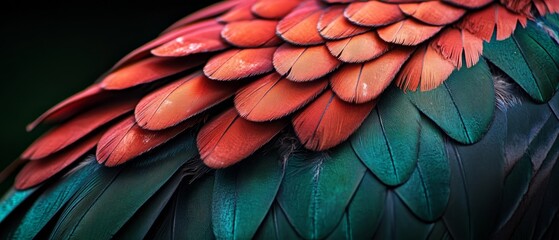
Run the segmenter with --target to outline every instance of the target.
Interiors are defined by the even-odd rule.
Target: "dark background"
[[[135,48],[152,39],[173,22],[190,13],[216,1],[177,1],[152,1],[151,3],[106,1],[80,2],[47,1],[40,3],[25,1],[5,1],[0,8],[0,139],[0,170],[17,157],[35,138],[49,128],[43,126],[30,133],[25,132],[25,126],[53,105],[88,86],[122,57]]]

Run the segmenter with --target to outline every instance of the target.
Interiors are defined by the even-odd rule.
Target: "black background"
[[[53,105],[88,86],[128,52],[157,36],[160,32],[175,21],[190,13],[216,1],[153,1],[148,3],[107,1],[83,2],[46,1],[39,3],[24,1],[4,1],[0,7],[0,107],[0,165],[1,169],[16,158],[33,140],[49,128],[44,126],[30,133],[25,132],[25,126]]]

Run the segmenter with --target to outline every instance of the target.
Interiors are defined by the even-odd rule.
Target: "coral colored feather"
[[[141,128],[152,130],[162,130],[176,125],[183,121],[188,119],[225,100],[233,95],[238,87],[237,83],[222,83],[210,80],[199,71],[193,74],[178,80],[163,87],[151,93],[142,99],[136,107],[135,112],[136,121]]]
[[[318,23],[318,29],[321,36],[327,39],[341,39],[353,36],[362,33],[367,32],[371,28],[356,25],[347,20],[343,14],[345,7],[343,6],[333,6],[323,12]]]
[[[224,42],[221,38],[221,32],[224,27],[218,24],[214,24],[203,28],[194,30],[173,39],[150,51],[154,55],[164,57],[177,57],[186,56],[198,53],[212,52],[226,49],[229,45]]]
[[[127,162],[138,156],[151,150],[172,139],[182,132],[198,123],[202,119],[198,118],[191,119],[171,128],[159,131],[152,131],[143,129],[136,124],[133,115],[120,122],[109,129],[105,133],[98,142],[96,153],[97,160],[99,163],[109,167],[117,166]]]
[[[406,64],[405,64],[397,78],[397,85],[403,89],[408,89],[414,91],[419,87],[421,91],[427,91],[438,87],[443,81],[447,79],[454,70],[455,66],[441,55],[430,45],[425,45],[417,49]]]
[[[211,58],[203,68],[205,75],[211,79],[225,81],[236,80],[266,73],[273,70],[272,57],[277,47],[268,47],[270,48],[247,49],[233,49],[220,54]]]
[[[239,90],[235,97],[235,106],[237,110],[242,117],[251,121],[259,122],[275,120],[287,116],[304,106],[311,101],[323,91],[328,85],[326,79],[317,80],[311,82],[297,83],[282,77],[276,73],[272,73],[260,79],[255,81]]]
[[[488,42],[491,40],[496,26],[497,28],[497,40],[502,40],[508,38],[516,27],[518,21],[525,27],[528,19],[524,16],[514,14],[499,4],[494,4],[494,5],[468,15],[459,23],[459,27],[468,31],[474,35]]]
[[[270,20],[254,20],[250,21],[243,21],[233,22],[226,25],[220,35],[229,43],[235,46],[248,48],[278,46],[282,43],[281,39],[276,36],[275,32],[278,22]]]
[[[279,21],[277,28],[277,34],[284,40],[293,44],[302,45],[314,45],[323,43],[324,39],[319,34],[317,27],[320,17],[322,13],[322,9],[313,1],[308,1],[299,6],[284,18]]]
[[[299,82],[311,81],[322,77],[335,70],[341,63],[340,61],[331,55],[326,46],[296,47],[288,44],[284,44],[278,48],[273,57],[273,64],[277,72],[291,80]]]
[[[459,8],[443,3],[439,1],[430,1],[426,2],[418,3],[400,4],[399,6],[402,11],[406,14],[422,22],[433,25],[446,25],[456,21],[462,17],[466,13],[466,9]]]
[[[465,56],[466,66],[470,67],[474,65],[478,62],[483,49],[483,40],[476,37],[467,31],[454,28],[447,28],[431,42],[431,46],[446,59],[453,63],[459,70],[462,66],[463,55]]]
[[[327,91],[301,111],[294,116],[292,122],[295,132],[303,145],[308,149],[316,151],[322,151],[334,147],[347,139],[362,123],[371,111],[375,105],[374,101],[362,104],[353,104],[342,101],[331,91]]]
[[[468,8],[480,8],[489,4],[494,1],[492,0],[441,0],[444,2],[455,5]]]
[[[67,149],[40,161],[34,161],[28,162],[18,174],[15,180],[15,189],[25,189],[36,186],[62,171],[76,161],[85,154],[94,148],[101,137],[102,130],[79,141],[70,148]]]
[[[281,1],[273,0],[259,0],[253,5],[251,9],[254,14],[260,17],[270,19],[280,19],[284,17],[292,11],[296,7],[300,4],[301,0],[285,0]]]
[[[391,44],[387,43],[381,39],[376,32],[369,32],[361,34],[352,37],[340,40],[327,42],[326,45],[333,56],[344,62],[354,63],[365,62],[371,60],[380,56],[386,52],[391,48]]]
[[[413,50],[409,48],[396,48],[376,59],[362,64],[351,64],[345,65],[331,75],[330,82],[331,87],[338,97],[346,102],[357,103],[364,103],[376,99],[392,82],[402,66],[410,56]]]
[[[380,28],[377,30],[379,35],[384,41],[403,45],[414,46],[419,44],[427,40],[433,36],[441,30],[443,26],[436,26],[426,25],[421,23],[416,20],[410,19],[406,19],[390,25],[385,27]]]
[[[365,2],[355,2],[348,5],[344,12],[344,16],[350,21],[358,25],[374,27],[383,26],[391,24],[404,19],[405,15],[401,12],[399,7],[395,4],[391,4],[385,3],[378,1],[369,1]]]
[[[236,6],[240,4],[240,1],[224,1],[212,5],[208,7],[187,16],[179,20],[166,29],[163,34],[165,34],[183,26],[189,24],[196,23],[196,24],[203,20],[210,18],[215,17],[230,10]],[[212,19],[211,21],[216,21]]]
[[[226,23],[245,20],[251,20],[255,18],[255,17],[252,13],[251,8],[254,1],[250,0],[252,1],[240,1],[240,3],[226,13],[222,15],[217,18],[219,22]]]
[[[190,57],[178,59],[176,58],[169,58],[151,57],[119,69],[106,76],[100,83],[102,88],[109,90],[120,90],[130,88],[142,84],[146,84],[177,73],[202,65],[205,61],[205,58],[198,56],[194,56]]]
[[[208,167],[215,168],[224,168],[234,164],[247,157],[253,153],[268,142],[282,130],[286,125],[284,121],[278,121],[258,123],[242,119],[234,109],[229,109],[204,125],[198,134],[197,139],[197,143],[201,158]]]
[[[42,136],[33,143],[21,156],[24,159],[28,159],[33,160],[45,158],[69,146],[102,126],[124,114],[133,110],[138,100],[134,98],[127,100],[115,101],[111,104],[106,106],[101,106],[88,111],[79,115]]]

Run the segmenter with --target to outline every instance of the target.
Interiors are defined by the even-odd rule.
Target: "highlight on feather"
[[[326,46],[298,47],[285,43],[277,49],[273,57],[273,65],[278,73],[293,81],[302,82],[311,81],[322,77],[335,70],[341,63],[340,61],[331,55]]]
[[[282,41],[276,36],[275,32],[278,22],[270,20],[253,20],[249,21],[243,21],[233,22],[226,25],[220,35],[229,43],[235,46],[248,48],[263,47],[267,47],[280,45]]]
[[[299,6],[288,15],[279,21],[276,32],[285,41],[293,44],[302,45],[316,45],[324,42],[318,31],[317,27],[322,11],[315,1],[307,1]]]
[[[323,12],[318,23],[317,27],[321,36],[327,39],[341,39],[353,36],[362,33],[366,32],[370,30],[370,28],[357,25],[353,24],[346,19],[343,14],[345,7],[343,6],[333,6]]]
[[[221,33],[224,27],[211,20],[207,25],[203,25],[203,27],[193,29],[181,35],[177,34],[173,34],[173,39],[166,41],[158,47],[152,49],[151,53],[156,56],[165,57],[181,57],[188,56],[193,54],[219,51],[227,48],[228,46],[221,38]]]
[[[176,125],[186,120],[195,116],[232,96],[239,86],[236,82],[230,83],[223,83],[209,80],[200,70],[165,86],[151,93],[142,99],[135,108],[135,117],[138,125],[144,129],[153,130],[162,130]]]
[[[478,62],[483,50],[483,40],[477,37],[465,30],[461,30],[454,28],[447,28],[440,33],[436,38],[431,41],[431,46],[446,59],[451,62],[459,69],[461,68],[463,59],[466,59],[466,65],[468,68],[473,66]]]
[[[408,62],[404,66],[396,79],[396,84],[401,88],[406,90],[408,89],[414,91],[419,87],[421,91],[426,91],[431,90],[437,87],[448,78],[455,68],[453,64],[445,59],[430,45],[425,45],[418,48],[412,55]]]
[[[204,125],[197,135],[197,143],[200,154],[200,156],[206,165],[212,168],[224,168],[232,165],[246,158],[272,139],[275,136],[285,127],[286,123],[280,120],[276,121],[259,123],[246,120],[240,117],[233,107],[217,116]]]
[[[285,0],[281,1],[271,0],[259,0],[253,5],[251,9],[253,14],[263,18],[272,19],[279,19],[285,16],[290,13],[293,9],[299,5],[301,1],[299,0]]]
[[[405,16],[400,10],[397,4],[384,3],[379,1],[368,1],[364,2],[358,1],[359,2],[354,2],[348,5],[344,12],[344,16],[350,21],[358,25],[373,27],[385,26],[399,21],[404,19]]]
[[[266,73],[273,70],[272,57],[277,47],[269,47],[267,48],[243,49],[233,49],[217,55],[211,58],[206,64],[203,69],[205,75],[209,78],[214,80],[227,81],[236,80]]]
[[[380,56],[389,50],[392,46],[381,39],[376,32],[371,31],[341,40],[327,42],[326,45],[332,55],[342,61],[352,63],[365,62]]]
[[[467,11],[464,9],[452,6],[439,1],[427,1],[429,2],[414,3],[400,4],[399,7],[405,14],[410,16],[422,22],[433,25],[446,25],[454,22],[461,18]]]

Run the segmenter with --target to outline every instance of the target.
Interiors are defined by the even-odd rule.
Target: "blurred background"
[[[60,1],[46,1],[42,3],[33,3],[26,1],[9,1],[0,8],[0,84],[0,169],[2,169],[18,157],[21,152],[35,139],[49,128],[43,126],[30,133],[25,132],[25,126],[53,105],[88,86],[122,57],[135,48],[152,39],[168,26],[185,15],[217,1],[204,1],[184,0],[180,1],[160,0],[149,4],[137,2],[133,3],[125,3],[114,1],[78,1],[71,3]]]

